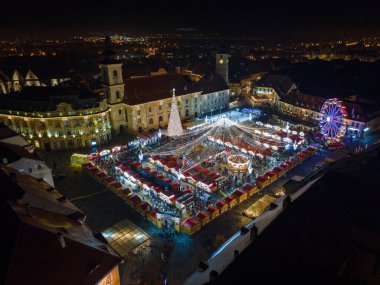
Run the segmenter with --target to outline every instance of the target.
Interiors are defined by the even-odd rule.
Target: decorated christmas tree
[[[183,130],[179,113],[176,99],[175,94],[175,89],[173,89],[173,95],[172,99],[171,110],[169,119],[168,130],[167,134],[171,137],[175,137],[179,136],[183,134]]]

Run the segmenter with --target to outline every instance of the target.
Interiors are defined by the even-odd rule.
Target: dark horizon
[[[319,40],[340,37],[379,36],[380,19],[376,14],[376,3],[370,3],[349,1],[325,4],[321,2],[315,3],[313,8],[301,1],[293,1],[289,3],[270,0],[263,3],[246,3],[241,0],[232,2],[228,5],[212,0],[207,2],[198,0],[187,2],[172,1],[168,0],[149,4],[145,2],[133,2],[116,0],[112,2],[76,1],[70,0],[59,3],[43,0],[30,1],[18,0],[3,4],[4,12],[1,19],[0,32],[1,38],[62,38],[70,36],[111,33],[141,34],[162,33],[175,33],[180,28],[192,28],[201,33],[215,33],[223,35],[247,35],[270,39],[277,38],[281,40],[294,38]]]

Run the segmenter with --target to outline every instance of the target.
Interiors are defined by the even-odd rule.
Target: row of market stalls
[[[180,170],[179,162],[181,159],[173,155],[169,155],[165,156],[152,156],[149,161],[154,165],[159,167],[163,167],[164,170],[178,177],[182,180],[193,186],[195,188],[199,188],[211,194],[216,191],[220,190],[224,187],[226,182],[226,178],[218,173],[209,170],[198,165],[192,168],[185,172],[180,173],[179,168]]]
[[[185,233],[189,235],[193,234],[198,231],[204,226],[208,223],[213,220],[220,215],[233,207],[238,204],[242,202],[255,193],[258,189],[255,185],[248,183],[241,188],[236,190],[230,195],[225,196],[224,200],[220,200],[215,203],[215,205],[211,205],[204,211],[200,211],[193,217],[191,217],[182,222],[182,229]]]
[[[207,138],[212,142],[225,146],[228,148],[238,150],[244,153],[248,153],[253,156],[257,156],[261,158],[264,158],[272,153],[272,151],[269,147],[269,143],[262,146],[256,145],[252,145],[242,140],[238,139],[238,143],[236,140],[232,140],[227,138],[223,138],[223,140],[219,139],[216,139],[211,136]],[[275,146],[276,151],[277,150],[277,146]]]
[[[197,212],[196,216],[188,217],[182,223],[178,214],[159,211],[142,192],[135,193],[118,181],[124,179],[144,190],[151,197],[156,198],[181,211],[196,200],[192,189],[186,189],[190,186],[195,189],[202,189],[210,194],[223,189],[226,183],[226,178],[218,173],[198,165],[182,173],[183,158],[173,155],[157,155],[149,157],[150,165],[143,167],[142,162],[131,160],[114,164],[116,171],[107,171],[99,162],[100,158],[109,154],[100,152],[97,156],[89,156],[90,162],[82,164],[83,170],[99,182],[107,186],[125,200],[134,209],[161,229],[168,218],[174,222],[174,228],[178,231],[182,230],[188,234],[192,234],[219,215],[251,196],[259,189],[261,189],[283,175],[295,166],[314,154],[317,150],[310,146],[296,156],[256,179],[256,185],[246,184],[212,205],[208,206],[206,210]],[[247,143],[240,151],[247,152],[253,151]],[[273,150],[269,148],[263,150],[270,154]],[[242,139],[239,145],[244,144]],[[229,142],[223,142],[226,146]],[[115,149],[111,153],[119,151]],[[255,154],[259,153],[256,148]]]
[[[268,185],[285,174],[285,173],[304,161],[306,159],[310,157],[318,151],[314,148],[310,146],[307,149],[297,154],[296,157],[292,158],[276,167],[271,171],[266,172],[265,174],[258,177],[257,176],[256,183],[257,187],[260,189]]]

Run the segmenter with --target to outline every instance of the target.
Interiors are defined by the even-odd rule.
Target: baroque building
[[[110,110],[106,102],[99,95],[83,89],[76,89],[65,87],[26,87],[22,91],[14,92],[0,96],[0,123],[4,124],[17,133],[21,135],[37,148],[45,151],[73,148],[88,147],[94,145],[99,145],[108,142],[111,138]]]
[[[8,76],[5,71],[0,70],[0,95],[10,93],[16,91],[21,91],[24,87],[37,86],[56,86],[71,79],[69,77],[62,74],[59,76],[50,76],[46,79],[39,78],[31,69],[26,70],[23,77],[22,72],[16,69]]]
[[[293,81],[289,77],[277,74],[267,74],[255,83],[253,90],[253,96],[257,102],[265,103],[275,108],[279,114],[285,116],[285,118],[298,120],[304,122],[317,126],[321,107],[327,98],[301,92]],[[346,108],[348,117],[347,120],[347,134],[357,137],[363,137],[367,134],[380,128],[380,107],[376,104],[360,101],[349,101],[345,100],[344,104]]]
[[[125,132],[135,134],[155,129],[163,128],[168,125],[172,99],[172,90],[175,89],[175,95],[181,120],[188,120],[207,115],[216,114],[228,108],[229,100],[229,89],[224,79],[219,74],[212,74],[193,81],[190,76],[176,73],[158,73],[145,76],[133,77],[128,79],[123,77],[123,64],[115,60],[115,55],[110,46],[110,40],[106,37],[106,48],[103,54],[105,59],[100,63],[101,76],[104,92],[104,96],[110,109],[110,117],[113,133],[117,134]]]

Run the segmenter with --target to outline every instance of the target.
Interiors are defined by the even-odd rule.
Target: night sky
[[[159,0],[153,1],[109,0],[105,1],[75,0],[49,0],[6,0],[1,2],[0,37],[19,36],[56,36],[79,35],[83,33],[123,32],[136,33],[175,32],[177,28],[186,27],[196,28],[200,32],[227,34],[244,34],[257,35],[265,37],[280,37],[284,38],[297,36],[323,38],[332,36],[371,35],[380,30],[380,18],[377,14],[379,10],[375,1],[331,1],[327,2],[315,1],[276,1],[270,0],[256,1],[250,0],[246,1],[240,0],[231,1],[229,5],[224,4],[220,1],[210,0]]]

